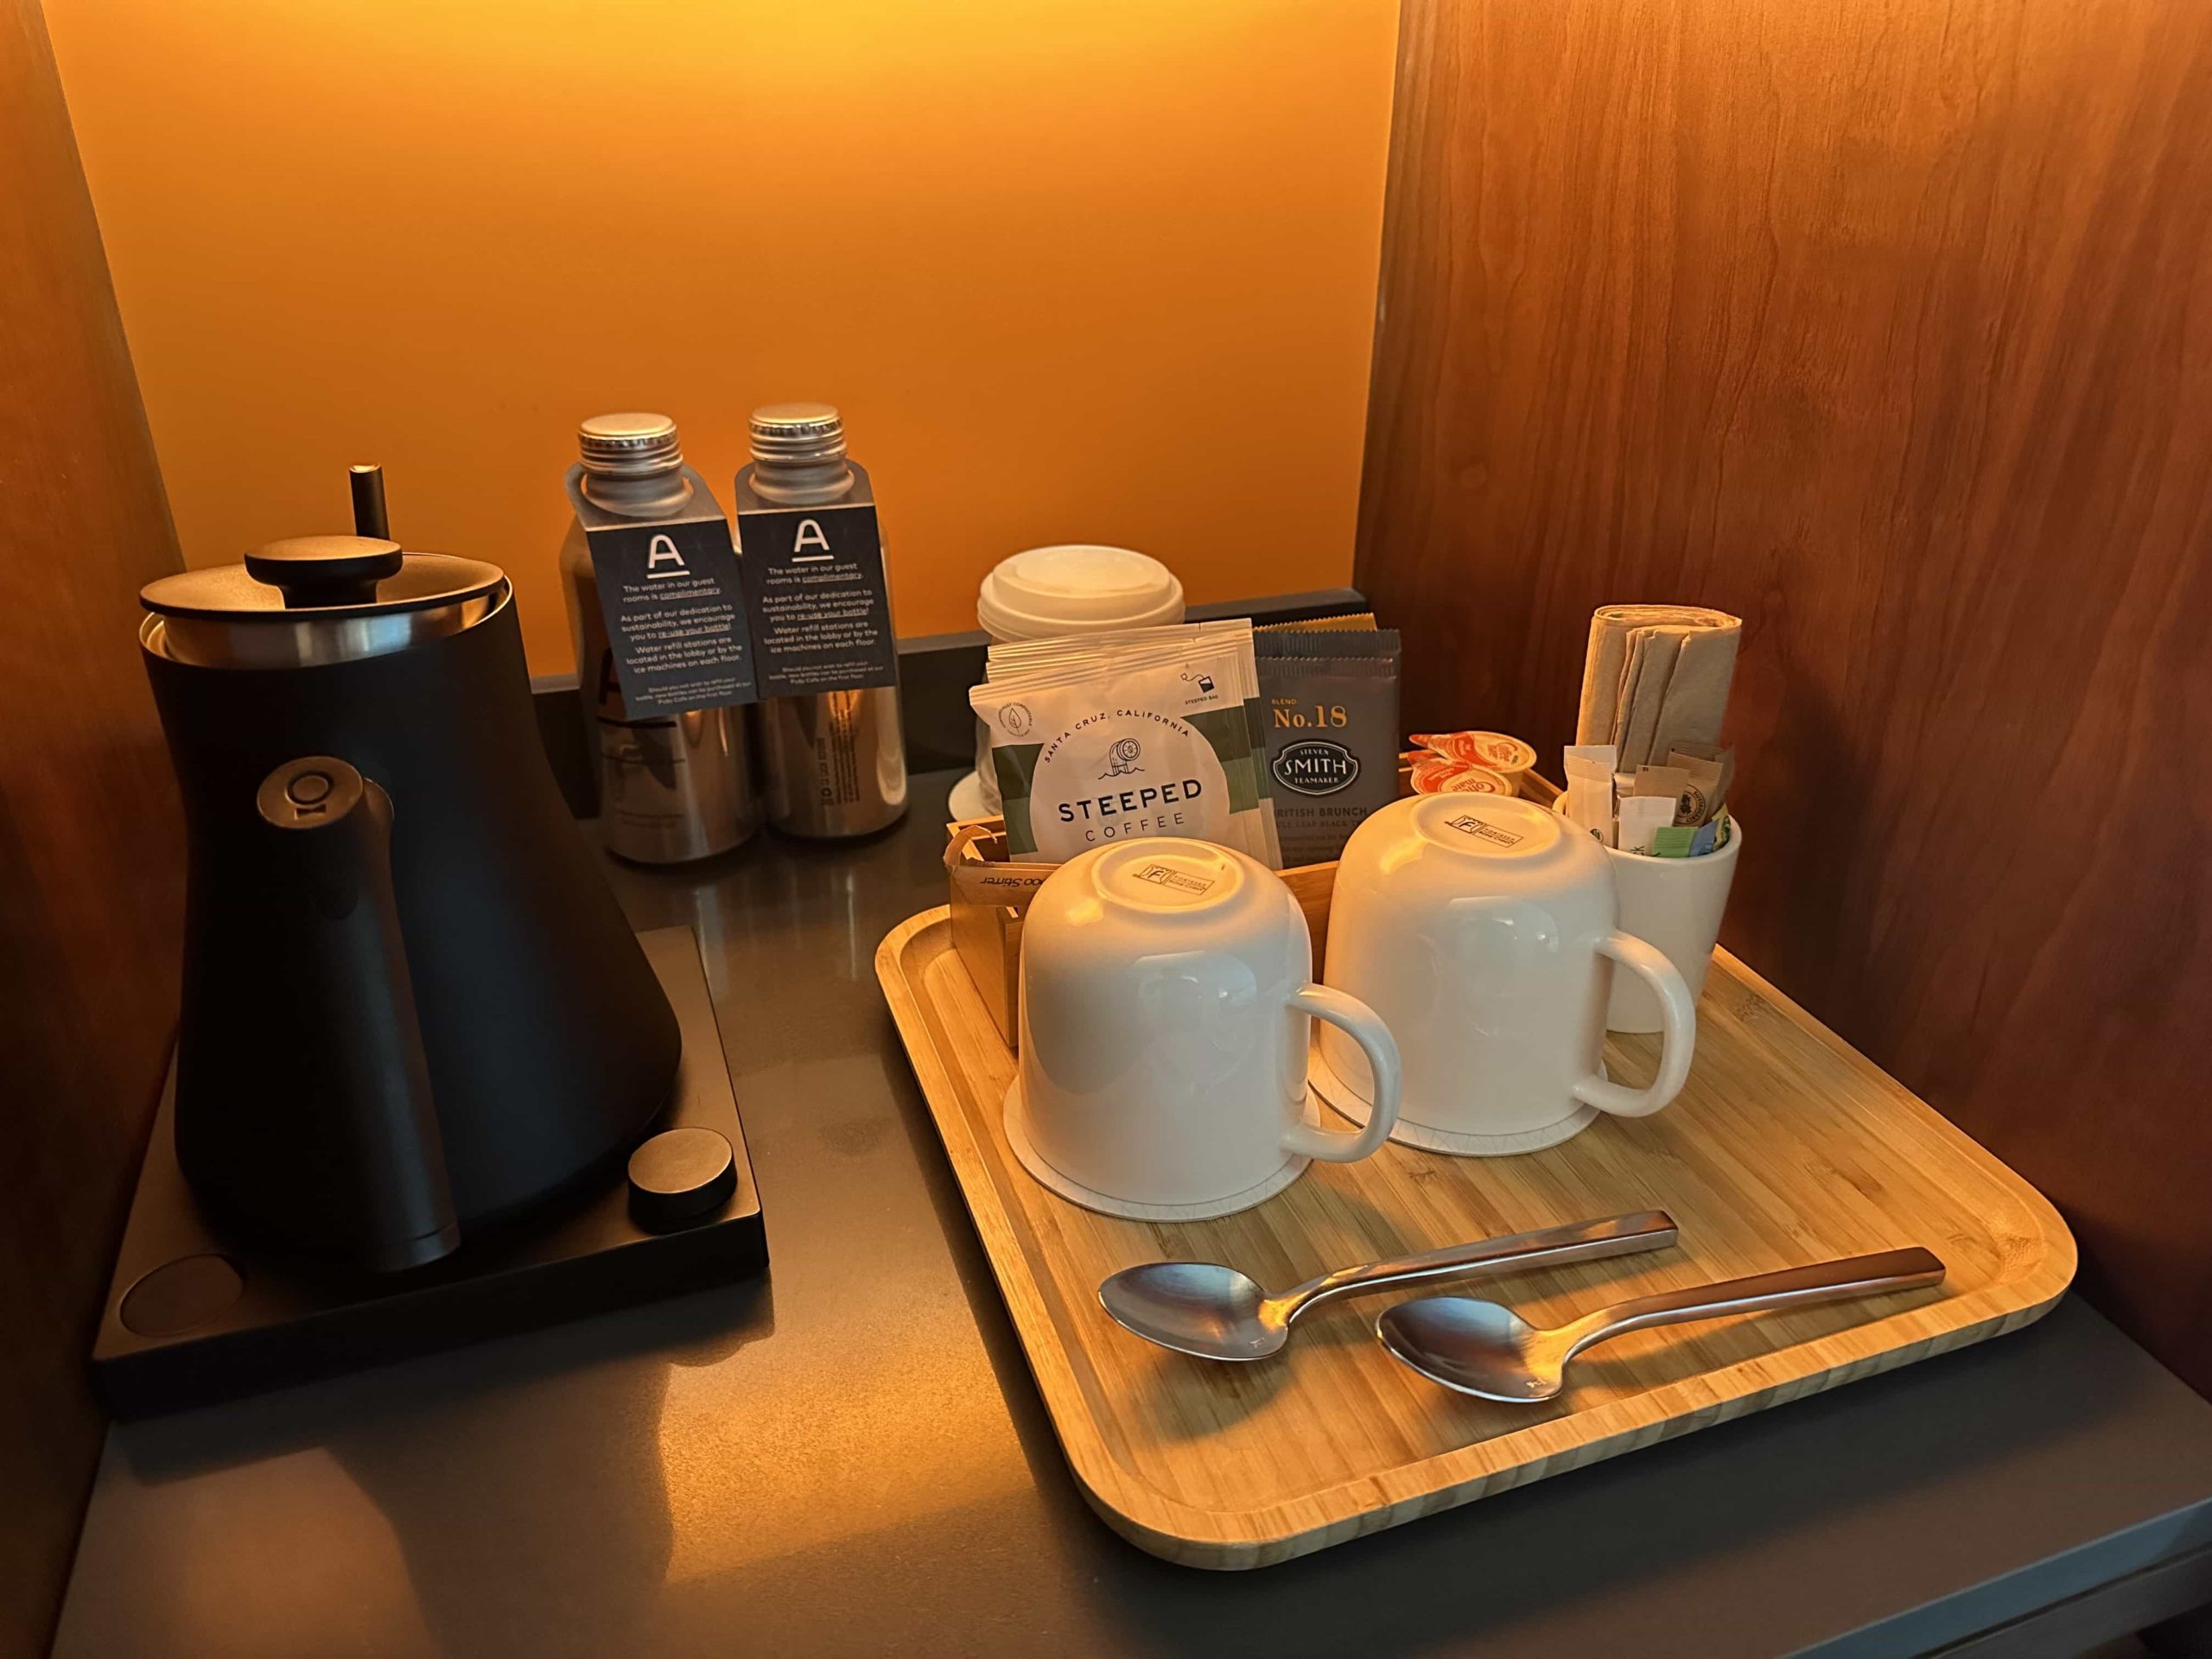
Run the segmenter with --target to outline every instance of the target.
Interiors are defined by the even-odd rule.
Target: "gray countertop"
[[[79,1656],[1093,1654],[1679,1655],[1906,1654],[1956,1641],[2212,1545],[2212,1409],[2075,1297],[2029,1331],[1258,1573],[1217,1575],[1166,1565],[1124,1544],[1090,1514],[1063,1462],[874,979],[874,949],[896,921],[943,900],[941,810],[951,773],[919,779],[908,824],[860,848],[800,848],[766,840],[697,874],[616,875],[639,926],[687,922],[700,932],[766,1217],[772,1265],[766,1281],[111,1433],[86,1522],[55,1651]]]

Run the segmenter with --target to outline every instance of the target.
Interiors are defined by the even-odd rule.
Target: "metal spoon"
[[[1198,1262],[1154,1262],[1128,1268],[1108,1277],[1099,1287],[1099,1300],[1109,1316],[1135,1335],[1176,1351],[1206,1359],[1240,1362],[1267,1358],[1285,1346],[1290,1325],[1304,1310],[1329,1297],[1488,1268],[1505,1269],[1590,1260],[1670,1245],[1678,1234],[1671,1217],[1656,1210],[1490,1239],[1338,1270],[1306,1282],[1279,1296],[1270,1296],[1246,1274],[1224,1265]]]
[[[1467,1298],[1436,1297],[1413,1300],[1386,1310],[1376,1321],[1376,1335],[1395,1357],[1424,1376],[1459,1392],[1513,1404],[1551,1400],[1562,1391],[1566,1362],[1592,1345],[1631,1330],[1782,1307],[1806,1306],[1940,1283],[1945,1274],[1944,1263],[1926,1249],[1915,1248],[1889,1251],[1657,1294],[1605,1308],[1556,1329],[1535,1329],[1503,1306]]]

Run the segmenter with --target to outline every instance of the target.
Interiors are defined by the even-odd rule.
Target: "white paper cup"
[[[1001,644],[1180,623],[1185,610],[1180,582],[1160,562],[1133,550],[1099,544],[1058,544],[1026,550],[1001,560],[981,583],[976,609],[978,626]],[[952,815],[959,819],[997,815],[1003,810],[989,750],[988,729],[979,718],[976,723],[976,769],[955,785]]]
[[[1605,849],[1614,874],[1620,929],[1656,946],[1676,968],[1694,999],[1700,995],[1719,934],[1744,836],[1742,823],[1732,815],[1732,832],[1726,845],[1700,857],[1667,858]],[[1606,1029],[1624,1033],[1655,1033],[1662,1029],[1659,1002],[1637,976],[1615,972],[1607,1007]]]

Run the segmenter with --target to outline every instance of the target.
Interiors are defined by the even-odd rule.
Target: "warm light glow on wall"
[[[999,556],[1060,538],[1128,542],[1170,560],[1198,600],[1348,581],[1372,318],[1396,9],[1385,0],[47,0],[47,10],[180,533],[190,561],[222,561],[267,537],[343,525],[346,462],[383,461],[402,539],[497,560],[517,575],[535,670],[563,668],[569,653],[553,568],[574,421],[606,407],[661,407],[683,422],[689,453],[725,494],[753,403],[807,396],[837,401],[882,496],[902,632],[970,626],[975,582]]]

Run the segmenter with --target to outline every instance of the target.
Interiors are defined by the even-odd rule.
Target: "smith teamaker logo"
[[[1341,746],[1321,740],[1306,740],[1290,743],[1277,754],[1270,769],[1277,780],[1292,791],[1308,796],[1323,796],[1336,793],[1350,785],[1359,774],[1358,759]]]

